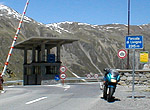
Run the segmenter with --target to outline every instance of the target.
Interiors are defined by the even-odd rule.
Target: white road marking
[[[67,91],[69,89],[64,89],[64,91]]]
[[[65,92],[66,91],[70,88],[70,85],[66,85],[63,87]]]
[[[44,86],[55,87],[60,87],[64,88],[64,91],[67,91],[70,87],[70,85],[66,85],[58,84],[56,85],[46,85]]]
[[[45,85],[43,86],[55,87],[63,87],[62,84],[58,84],[54,85]]]
[[[28,102],[24,104],[28,104],[26,105],[30,104],[40,101],[47,98],[48,97],[43,97],[36,99]]]

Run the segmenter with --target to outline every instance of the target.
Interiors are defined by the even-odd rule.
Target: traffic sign
[[[65,78],[66,80],[67,75],[65,73],[61,73],[60,76],[60,78],[64,80]]]
[[[94,74],[94,78],[97,79],[98,79],[99,75],[98,74]]]
[[[87,74],[86,77],[89,79],[92,77],[91,74]]]
[[[143,36],[126,36],[125,41],[126,45],[125,43],[125,48],[128,49],[143,49]]]
[[[119,58],[124,59],[127,55],[127,54],[126,50],[122,49],[118,51],[118,56]]]
[[[59,75],[55,75],[55,78],[53,78],[57,81],[61,80],[60,79]]]
[[[141,51],[140,54],[140,62],[143,63],[148,63],[149,59],[149,52],[147,51]]]
[[[63,73],[65,73],[67,69],[65,66],[61,66],[60,68],[60,72]]]

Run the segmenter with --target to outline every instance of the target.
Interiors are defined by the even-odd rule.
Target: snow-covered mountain
[[[125,68],[126,64],[126,59],[122,60],[119,59],[117,55],[118,50],[124,48],[125,43],[124,42],[124,38],[127,34],[127,26],[122,24],[95,25],[87,24],[88,23],[71,22],[67,22],[69,21],[59,23],[47,24],[46,25],[35,21],[31,18],[27,17],[25,17],[20,34],[17,40],[17,42],[21,41],[29,37],[65,37],[76,38],[81,39],[77,42],[72,43],[74,44],[63,45],[61,49],[61,58],[64,66],[65,65],[71,71],[77,74],[78,75],[83,76],[91,72],[94,73],[98,73],[102,72],[103,68],[107,67],[116,68],[121,68],[122,66],[122,61]],[[0,61],[3,65],[4,63],[7,55],[11,44],[17,28],[21,15],[16,11],[6,6],[2,5],[0,5],[0,56]],[[146,25],[135,26],[131,26],[131,30],[130,31],[132,35],[144,35],[145,50],[150,51],[150,25],[146,23]],[[20,78],[21,76],[22,70],[23,58],[23,52],[18,50],[15,50],[11,58],[10,64],[9,67],[14,69],[13,70]]]
[[[0,4],[0,16],[4,16],[11,19],[14,18],[18,20],[20,20],[22,15],[23,14],[21,14],[14,10],[4,5]],[[28,17],[25,16],[24,18],[24,22],[29,22],[34,21]]]

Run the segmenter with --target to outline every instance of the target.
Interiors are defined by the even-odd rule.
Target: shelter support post
[[[42,62],[45,62],[45,45],[44,42],[41,46],[41,54],[42,60],[41,58]]]
[[[43,44],[45,43],[41,44],[41,57],[42,57],[41,61],[44,62],[45,62],[45,44]],[[41,68],[41,74],[45,75],[46,73],[46,69],[44,65],[42,63]]]
[[[24,81],[23,84],[26,85],[27,85],[28,80],[27,77],[27,67],[24,66],[23,69],[23,75],[24,73],[23,77]],[[28,64],[27,63],[27,49],[25,47],[24,52],[24,65]]]
[[[57,67],[57,74],[60,74],[60,71],[59,71],[61,64],[60,53],[60,49],[61,45],[59,43],[57,46],[57,61],[59,64]]]
[[[35,55],[36,55],[35,47],[32,47],[32,63],[35,62],[35,57],[36,59]]]
[[[58,44],[57,47],[57,62],[60,62],[61,58],[60,60],[60,44]]]
[[[50,53],[50,47],[47,47],[47,62],[48,60],[48,56]]]
[[[32,63],[35,63],[35,60],[36,56],[35,58],[36,54],[36,51],[34,45],[32,48]],[[33,75],[34,73],[35,75],[35,66],[32,66],[32,71],[31,69]]]
[[[40,50],[38,50],[37,55],[37,61],[40,62],[41,62],[41,57]]]

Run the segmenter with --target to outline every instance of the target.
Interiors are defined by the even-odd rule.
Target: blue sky
[[[46,24],[50,23],[54,23],[66,21],[80,22],[84,23],[95,24],[99,25],[116,23],[123,24],[127,24],[127,6],[128,0],[30,0],[30,1],[26,15],[26,16],[30,17],[39,22]],[[131,0],[131,25],[137,25],[146,24],[150,23],[150,0]],[[14,9],[20,13],[22,13],[26,2],[26,0],[0,0],[0,3],[8,6]]]

